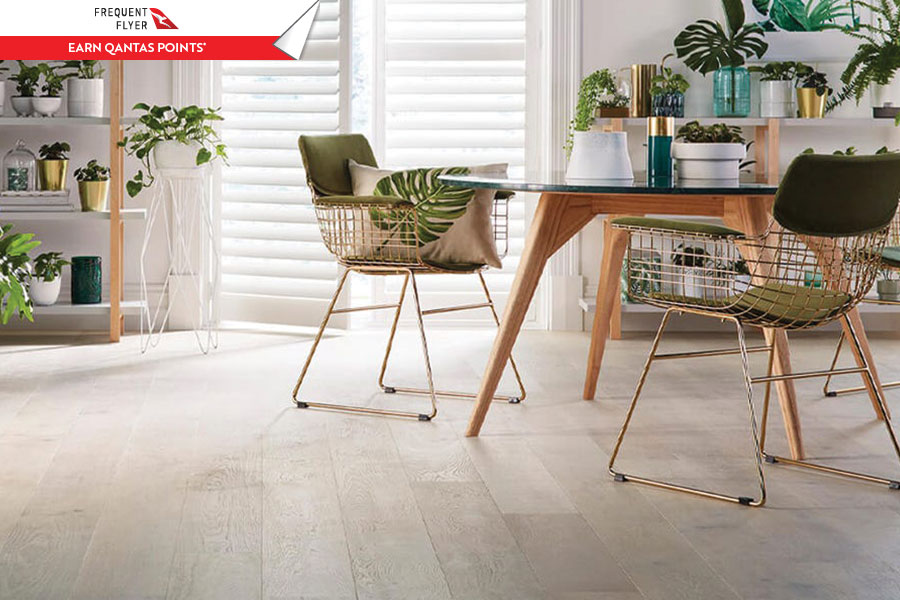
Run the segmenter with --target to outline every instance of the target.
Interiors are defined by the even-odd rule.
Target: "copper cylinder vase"
[[[58,191],[65,190],[68,160],[37,160],[39,187],[40,191]]]
[[[652,107],[652,100],[650,92],[652,79],[657,73],[657,64],[633,64],[631,67],[631,94],[630,117],[647,117],[651,115]]]

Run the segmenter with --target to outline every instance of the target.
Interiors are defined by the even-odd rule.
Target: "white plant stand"
[[[206,167],[185,169],[157,169],[141,252],[141,297],[144,302],[141,314],[141,353],[158,344],[167,326],[174,327],[173,316],[180,317],[177,327],[192,330],[201,351],[205,354],[218,346],[217,309],[220,281],[220,256],[217,248],[208,187],[209,171]],[[153,231],[160,228],[164,231],[169,266],[157,301],[151,305],[148,292],[146,275]]]

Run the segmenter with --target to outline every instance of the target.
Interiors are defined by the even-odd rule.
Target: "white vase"
[[[763,118],[787,118],[794,117],[796,113],[793,97],[794,91],[794,87],[791,81],[760,81],[760,116]]]
[[[566,174],[566,181],[605,179],[610,180],[633,180],[633,173],[630,158],[628,151],[627,136],[626,132],[595,132],[591,131],[581,132],[575,131],[573,139],[573,146]]]
[[[176,141],[168,140],[157,143],[154,147],[153,154],[156,167],[160,169],[195,169],[199,168],[196,162],[197,154],[201,147],[200,143],[192,142],[186,144]]]
[[[710,281],[711,270],[705,267],[686,267],[682,270],[680,285],[675,285],[680,288],[680,295],[685,297],[709,299],[714,297],[714,290],[715,286]]]
[[[49,282],[39,279],[32,279],[29,285],[29,293],[34,304],[41,306],[49,306],[56,303],[60,294],[61,284],[61,277],[57,276],[54,280]]]
[[[33,97],[13,96],[11,99],[12,106],[17,115],[21,117],[26,117],[31,115],[33,111],[32,104]]]
[[[873,84],[871,88],[872,107],[900,107],[900,77],[895,76],[889,84],[883,85]]]
[[[51,117],[57,112],[58,112],[62,105],[62,98],[58,97],[48,97],[36,97],[32,98],[32,105],[33,111],[45,117]]]
[[[76,79],[67,80],[67,103],[68,117],[102,117],[104,104],[104,79]]]
[[[672,145],[673,158],[675,158],[677,174],[680,179],[719,180],[739,180],[739,165],[746,155],[746,149],[742,143],[691,143],[677,142]]]

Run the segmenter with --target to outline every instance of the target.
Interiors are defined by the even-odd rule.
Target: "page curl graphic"
[[[303,51],[319,6],[319,0],[306,0],[307,7],[298,19],[274,42],[274,46],[286,54],[295,59],[299,59]]]

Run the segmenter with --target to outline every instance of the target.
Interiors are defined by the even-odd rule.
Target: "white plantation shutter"
[[[511,177],[524,175],[526,124],[526,0],[384,0],[383,77],[380,87],[382,111],[374,125],[382,162],[388,169],[415,166],[466,166],[502,162],[509,163]],[[525,213],[523,197],[519,194],[510,203],[509,251],[501,270],[488,270],[488,284],[502,311],[523,246]],[[473,277],[429,277],[422,284],[427,305],[462,303],[477,300],[479,285]],[[445,314],[444,319],[472,322],[491,318],[483,310]]]
[[[222,254],[222,319],[306,325],[317,325],[335,288],[338,266],[321,241],[297,144],[300,133],[328,134],[347,129],[349,95],[341,67],[348,55],[349,42],[342,38],[341,6],[345,0],[322,0],[301,61],[223,61],[221,68],[221,86],[224,121],[222,135],[229,149],[229,166],[223,169],[221,222]]]

